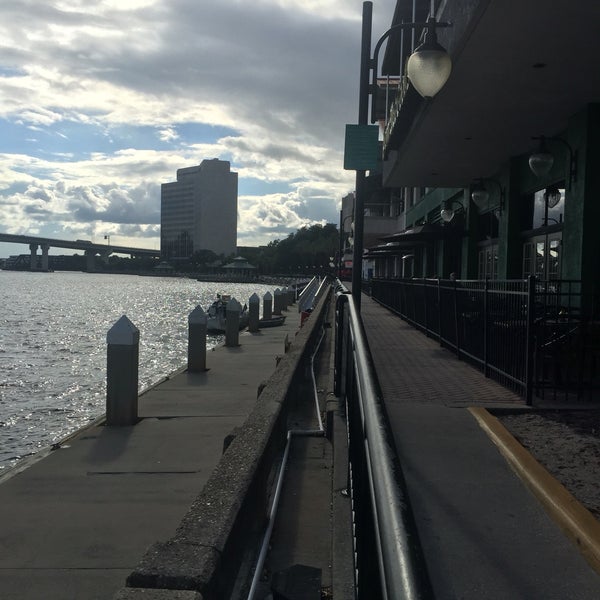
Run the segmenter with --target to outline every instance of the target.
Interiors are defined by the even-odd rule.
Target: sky
[[[101,244],[108,235],[112,244],[158,249],[160,245],[160,184],[176,180],[176,170],[213,158],[230,161],[232,171],[238,172],[238,246],[256,246],[284,238],[301,227],[339,221],[340,199],[354,188],[354,172],[343,170],[344,127],[357,121],[362,0],[13,0],[0,3],[0,232],[66,239],[87,239]],[[375,41],[391,24],[395,0],[373,1],[373,37]],[[29,252],[27,246],[0,243],[0,257]],[[53,255],[66,250],[51,249]]]

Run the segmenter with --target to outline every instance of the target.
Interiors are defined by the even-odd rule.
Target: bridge
[[[41,271],[48,271],[48,252],[50,247],[78,250],[83,250],[87,261],[88,270],[93,271],[94,257],[99,255],[106,260],[110,254],[116,253],[121,254],[129,254],[132,258],[139,257],[160,257],[160,250],[129,247],[106,244],[99,244],[86,240],[78,240],[72,241],[26,235],[0,233],[0,242],[25,244],[29,246],[31,259],[31,270],[40,270],[37,265],[37,249],[41,247]]]

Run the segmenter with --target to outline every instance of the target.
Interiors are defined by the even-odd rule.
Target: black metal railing
[[[431,587],[413,519],[406,488],[382,401],[382,397],[364,334],[362,323],[349,293],[338,284],[336,306],[335,394],[345,403],[348,428],[349,454],[349,489],[351,493],[355,536],[355,575],[356,599],[361,600],[376,598],[400,599],[432,597]]]
[[[534,395],[545,399],[548,395],[565,400],[579,398],[600,388],[600,326],[595,295],[582,295],[581,282],[568,280],[541,281],[531,276],[528,280],[466,280],[414,279],[389,280],[373,279],[370,287],[373,298],[419,329],[479,368],[487,375],[523,395],[531,405]]]

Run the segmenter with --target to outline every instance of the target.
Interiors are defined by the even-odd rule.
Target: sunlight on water
[[[0,271],[0,470],[13,465],[21,458],[48,446],[104,413],[106,382],[106,334],[124,313],[140,331],[139,385],[141,391],[183,366],[187,359],[187,316],[198,304],[206,310],[218,293],[230,294],[244,304],[254,292],[261,296],[277,287],[258,284],[201,283],[191,279],[78,273],[35,273]],[[223,343],[223,336],[209,336],[208,348]]]

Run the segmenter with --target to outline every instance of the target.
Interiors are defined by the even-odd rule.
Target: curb
[[[519,477],[535,495],[551,518],[556,522],[576,546],[593,569],[600,574],[600,522],[560,483],[512,436],[499,420],[482,407],[467,408]]]

